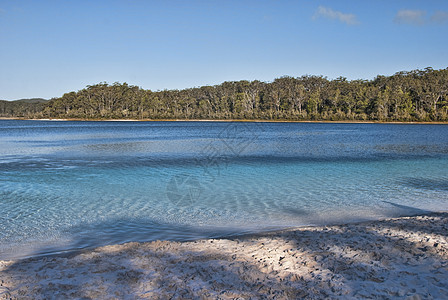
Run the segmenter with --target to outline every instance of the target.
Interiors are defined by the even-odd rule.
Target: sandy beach
[[[191,242],[176,242],[160,241],[107,246],[70,254],[13,261],[0,261],[0,299],[67,299],[71,298],[94,299],[254,299],[266,298],[270,299],[325,298],[335,299],[368,298],[448,299],[448,213],[440,212],[421,216],[405,217],[362,223],[320,227],[308,227],[229,239],[214,239]]]
[[[10,117],[0,117],[0,120],[17,120],[40,121],[73,121],[104,122],[229,122],[250,123],[254,122],[259,123],[317,123],[340,124],[412,124],[443,125],[448,125],[447,121],[389,121],[367,120],[349,120],[351,119],[343,120],[299,120],[277,119],[269,120],[271,119],[107,119],[85,118],[68,118],[64,119],[56,118],[39,118],[41,119]]]

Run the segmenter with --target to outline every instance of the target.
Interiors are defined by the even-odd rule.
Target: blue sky
[[[448,67],[448,0],[418,0],[288,1],[284,0],[158,1],[62,1],[16,1],[0,0],[0,98],[9,100],[32,97],[57,98],[66,92],[79,90],[90,84],[102,82],[125,82],[152,90],[175,89],[217,84],[230,80],[255,79],[266,81],[285,75],[297,77],[305,74],[324,75],[331,79],[343,76],[352,79],[373,79],[377,74],[389,75],[402,70],[409,70],[431,66],[436,69]]]

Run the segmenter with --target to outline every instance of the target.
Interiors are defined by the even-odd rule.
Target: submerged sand
[[[339,298],[343,299],[376,298],[448,299],[448,213],[435,213],[423,216],[405,217],[364,223],[318,227],[310,227],[229,239],[214,239],[183,243],[162,241],[108,246],[64,256],[43,257],[16,261],[0,261],[0,298],[41,299],[66,299],[72,298],[95,299],[101,298],[114,299],[256,299]]]

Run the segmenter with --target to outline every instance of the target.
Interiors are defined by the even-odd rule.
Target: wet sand
[[[107,246],[68,255],[44,257],[13,261],[0,261],[0,299],[68,299],[72,298],[95,299],[101,298],[114,299],[253,299],[267,298],[272,299],[323,298],[338,299],[381,298],[438,299],[448,299],[448,213],[434,213],[422,216],[406,217],[354,224],[318,227],[308,227],[228,239],[213,239],[182,243],[162,241]]]

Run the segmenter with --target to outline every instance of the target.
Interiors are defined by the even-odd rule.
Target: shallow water
[[[148,241],[157,239],[186,240],[209,237],[222,237],[294,226],[347,222],[415,214],[427,211],[448,210],[448,125],[350,124],[197,122],[85,122],[0,120],[0,259],[21,257],[131,241]]]

